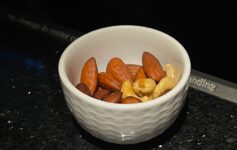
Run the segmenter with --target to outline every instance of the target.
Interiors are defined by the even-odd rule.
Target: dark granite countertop
[[[186,103],[180,115],[173,125],[163,134],[149,141],[134,145],[116,145],[104,142],[93,137],[81,128],[75,121],[68,110],[61,90],[57,68],[57,64],[61,53],[68,44],[66,41],[58,40],[11,23],[1,20],[0,39],[0,108],[0,150],[11,149],[81,149],[140,149],[178,149],[182,150],[199,149],[236,149],[237,145],[237,104],[232,103],[227,101],[201,92],[190,88],[187,98]]]

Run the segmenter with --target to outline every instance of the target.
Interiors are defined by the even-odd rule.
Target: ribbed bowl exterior
[[[150,139],[161,134],[163,132],[173,123],[179,114],[185,101],[188,85],[182,89],[179,93],[172,98],[168,100],[164,103],[159,103],[148,108],[141,107],[136,109],[117,109],[105,107],[99,107],[98,105],[85,101],[81,101],[77,96],[72,93],[62,84],[63,90],[64,95],[68,106],[74,117],[81,127],[94,136],[102,140],[113,143],[122,144],[133,144],[149,140]]]

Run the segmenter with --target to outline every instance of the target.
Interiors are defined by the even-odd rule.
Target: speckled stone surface
[[[59,83],[59,79],[57,71],[57,64],[60,54],[67,44],[47,37],[19,27],[16,27],[12,24],[2,24],[8,27],[7,30],[1,28],[0,65],[0,146],[0,150],[11,149],[60,149],[64,150],[71,149],[78,149],[82,150],[87,149],[152,149],[150,150],[167,149],[187,150],[194,149],[219,149],[226,150],[236,149],[237,145],[237,105],[192,89],[189,90],[186,103],[180,115],[173,125],[164,133],[158,137],[144,143],[133,145],[117,145],[104,142],[95,138],[82,129],[75,121],[71,115],[66,105]]]

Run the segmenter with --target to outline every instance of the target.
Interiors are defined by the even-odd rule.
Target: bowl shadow
[[[139,149],[148,149],[157,148],[158,146],[168,142],[180,129],[184,122],[187,115],[188,103],[187,99],[179,115],[171,126],[164,132],[160,135],[152,139],[151,140],[136,144],[121,145],[117,144],[109,143],[96,138],[82,128],[76,121],[72,115],[72,117],[73,123],[76,129],[82,136],[85,139],[90,143],[102,149],[107,149],[111,150],[111,149],[115,150],[119,150],[124,149],[122,150]]]

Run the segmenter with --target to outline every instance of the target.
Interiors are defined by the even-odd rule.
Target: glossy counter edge
[[[216,77],[205,73],[200,72],[196,70],[192,69],[191,74],[189,79],[189,83],[190,87],[196,89],[214,96],[216,96],[222,99],[224,99],[232,102],[237,103],[237,84]]]

